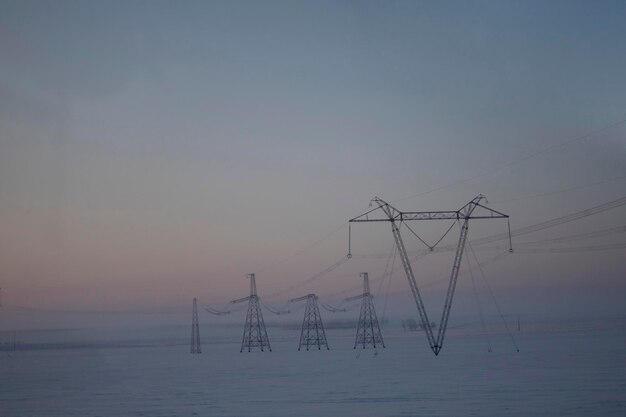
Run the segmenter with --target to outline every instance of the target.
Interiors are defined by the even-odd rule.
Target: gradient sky
[[[532,196],[626,176],[626,124],[618,124],[599,133],[462,184],[405,199],[477,175],[565,141],[626,119],[626,2],[529,1],[395,2],[243,2],[62,2],[1,1],[0,14],[0,280],[5,304],[48,309],[151,310],[187,307],[192,296],[216,305],[247,295],[247,272],[257,272],[261,296],[300,282],[341,258],[347,251],[347,227],[340,226],[366,209],[375,194],[405,210],[454,210],[482,192],[494,208],[510,215],[513,229],[564,215],[625,196],[626,178],[543,197]],[[501,299],[518,310],[549,310],[556,304],[589,311],[624,312],[625,250],[553,255],[514,254],[484,269]],[[352,259],[325,278],[284,296],[297,296],[307,292],[333,294],[359,284],[358,272],[370,270],[379,275],[386,261]],[[556,237],[624,225],[624,207],[532,236],[524,240]],[[388,226],[359,225],[353,235],[354,253],[388,253],[393,242]],[[443,253],[416,269],[424,282],[447,277],[452,257]],[[410,305],[407,282],[399,270],[388,290]],[[505,231],[507,223],[471,225],[470,238]],[[441,297],[444,284],[425,290],[428,297]],[[588,244],[625,242],[623,234]],[[431,226],[421,230],[431,239],[438,232]],[[406,238],[411,250],[422,249],[415,240]],[[480,258],[489,259],[494,253],[479,252]]]

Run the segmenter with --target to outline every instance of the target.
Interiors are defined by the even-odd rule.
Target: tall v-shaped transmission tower
[[[360,298],[362,300],[359,319],[357,327],[357,331],[354,345],[354,349],[361,347],[364,349],[369,346],[376,348],[379,346],[385,347],[382,335],[380,329],[373,302],[373,297],[370,291],[368,272],[364,272],[359,275],[363,278],[363,294],[348,298],[344,301],[352,301]]]
[[[263,318],[255,280],[255,274],[251,273],[246,276],[250,279],[250,296],[234,300],[230,303],[240,303],[248,301],[248,308],[240,352],[247,348],[248,352],[257,347],[262,351],[267,348],[271,353],[271,348]]]
[[[192,323],[191,346],[191,354],[201,354],[201,346],[199,330],[199,324],[197,306],[197,299],[195,298],[193,299],[192,318]]]
[[[473,219],[504,219],[508,220],[509,216],[484,205],[486,199],[483,195],[479,195],[458,210],[446,211],[401,211],[376,196],[372,201],[376,207],[350,220],[349,224],[356,222],[390,222],[397,250],[400,255],[405,272],[429,345],[434,354],[438,355],[442,348],[447,327],[452,303],[468,233],[469,221]],[[460,232],[440,323],[437,334],[435,335],[413,272],[411,261],[404,244],[400,230],[403,225],[416,237],[432,251],[442,240],[452,228],[455,222],[460,225]],[[451,221],[452,224],[436,243],[430,245],[409,227],[408,222],[417,220],[442,221]],[[512,253],[510,224],[508,226],[509,249]],[[351,251],[350,246],[351,242],[349,226],[349,255]]]
[[[308,352],[311,346],[315,347],[316,345],[319,351],[323,345],[327,350],[329,349],[322,321],[318,304],[318,298],[316,294],[309,294],[298,298],[291,299],[290,302],[297,302],[306,300],[306,304],[302,326],[300,340],[298,350],[300,351],[302,347],[305,347]]]

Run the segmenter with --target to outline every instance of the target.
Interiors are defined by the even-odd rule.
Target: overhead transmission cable
[[[494,263],[510,255],[510,253],[507,246],[506,250],[504,250],[493,257],[481,262],[481,265],[484,266]],[[437,286],[437,285],[442,284],[448,281],[449,277],[443,276],[444,277],[437,278],[424,283],[420,285],[420,289],[425,289]],[[407,293],[407,290],[401,290],[389,294],[394,295],[403,294]],[[465,274],[466,270],[464,269],[460,271]],[[475,270],[479,267],[475,266],[474,265],[473,270]]]
[[[325,303],[320,302],[319,305],[320,305],[326,310],[333,313],[342,312],[346,312],[347,310],[346,308],[342,308],[333,306]]]
[[[512,236],[520,236],[560,225],[626,205],[626,196],[616,200],[550,220],[510,231]],[[516,251],[522,253],[565,253],[587,251],[598,251],[622,249],[626,247],[626,243],[609,244],[603,245],[561,248],[539,249],[525,248],[522,242]],[[287,293],[302,287],[318,279],[334,270],[347,261],[348,257],[343,257],[337,261],[321,271],[299,283],[266,296],[266,298],[273,298]],[[482,245],[508,238],[508,233],[502,233],[470,241],[474,245]],[[414,261],[433,252],[452,250],[452,246],[435,247],[443,239],[440,239],[431,250],[420,251],[411,255],[411,260]],[[623,228],[615,228],[578,235],[591,237],[596,236],[602,236],[620,232]],[[219,309],[209,307],[211,314],[221,315],[235,310],[231,308]],[[352,255],[356,258],[373,258],[388,257],[389,254],[367,254],[363,255]],[[374,282],[387,277],[389,273],[385,272],[381,278],[373,279]],[[576,235],[566,237],[555,239],[557,240],[573,239]],[[337,232],[340,228],[335,230],[317,243]],[[498,259],[506,254],[500,254],[493,259]],[[442,238],[451,230],[448,229]],[[499,246],[492,249],[500,249]]]
[[[504,203],[524,200],[543,197],[554,195],[576,190],[604,184],[616,181],[623,179],[626,179],[626,175],[616,177],[612,178],[595,182],[561,189],[548,192],[525,196],[514,198],[495,201],[491,202],[493,204],[499,204]]]
[[[329,273],[343,264],[349,259],[345,256],[342,256],[339,260],[315,274],[297,284],[292,285],[282,290],[280,290],[265,296],[265,298],[274,298],[278,296],[286,294],[302,287],[316,280]]]
[[[229,310],[218,310],[208,306],[203,306],[204,310],[211,314],[218,316],[229,314],[232,312]]]
[[[379,284],[377,294],[380,294],[382,287],[383,286],[386,279],[391,273],[392,272],[388,272],[392,257],[395,259],[395,253],[397,249],[395,243],[394,243],[389,253]],[[373,280],[370,280],[370,285]],[[393,270],[393,265],[392,268]]]
[[[557,244],[565,242],[590,239],[624,233],[626,232],[626,226],[622,226],[618,227],[610,228],[590,232],[545,239],[534,241],[517,243],[515,247],[526,246],[533,246],[549,244]]]
[[[394,255],[392,261],[391,268],[389,273],[389,277],[387,281],[387,285],[385,293],[385,297],[383,307],[381,318],[381,325],[385,326],[384,325],[385,320],[388,301],[391,284],[393,277],[393,272],[395,264],[395,262],[397,254],[397,250],[394,250]],[[393,249],[396,249],[395,245]]]
[[[478,266],[478,268],[494,303],[501,318],[503,322],[505,328],[513,344],[518,352],[520,351],[515,338],[509,328],[508,325],[495,296],[487,280],[482,266],[478,260],[476,255],[470,242],[467,243],[473,256]]]
[[[303,248],[280,260],[274,262],[270,264],[265,267],[258,270],[257,273],[264,272],[268,270],[284,263],[297,257],[326,240],[341,230],[345,227],[347,223],[345,222],[338,227],[334,229],[326,235]]]
[[[470,276],[474,295],[481,325],[484,334],[486,339],[488,352],[492,352],[492,347],[490,334],[488,332],[483,313],[482,307],[476,285],[472,268],[470,260],[470,257],[466,257],[468,268],[468,272]]]
[[[291,312],[288,308],[287,310],[286,308],[288,304],[287,302],[283,307],[278,308],[273,306],[266,303],[262,303],[262,306],[269,312],[276,315],[280,315],[292,313]]]
[[[516,165],[545,153],[588,139],[622,124],[626,123],[626,116],[624,118],[600,128],[594,130],[582,135],[571,138],[562,142],[551,145],[529,154],[501,165],[499,165],[489,170],[470,177],[461,179],[449,184],[440,186],[423,192],[404,197],[391,201],[392,203],[406,200],[414,198],[476,180],[476,179],[491,175],[506,168]]]
[[[614,244],[597,245],[589,246],[570,247],[560,248],[546,248],[542,249],[526,248],[524,247],[519,249],[519,252],[516,248],[516,252],[527,254],[551,254],[568,253],[587,252],[606,251],[613,250],[626,249],[626,243],[616,243]]]
[[[597,214],[619,207],[626,205],[626,196],[618,199],[587,209],[572,213],[568,215],[512,230],[511,233],[511,237],[519,236],[539,231],[557,226],[574,221]],[[505,239],[509,237],[509,232],[502,233],[493,235],[471,241],[472,244],[477,246]]]

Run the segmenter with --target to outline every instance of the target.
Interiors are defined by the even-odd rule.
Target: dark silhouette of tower
[[[192,319],[192,323],[191,346],[191,354],[201,354],[201,346],[199,330],[199,324],[197,306],[197,299],[195,297],[193,300]]]
[[[248,301],[248,308],[240,352],[247,348],[249,353],[253,348],[259,348],[262,352],[266,347],[271,353],[271,347],[269,341],[262,314],[260,302],[257,293],[255,278],[255,274],[252,273],[247,275],[250,280],[250,296],[240,299],[231,301],[231,303],[238,303]]]
[[[359,275],[363,277],[364,283],[360,313],[356,336],[355,340],[354,349],[360,346],[364,349],[369,346],[376,348],[378,344],[385,348],[383,338],[381,333],[372,298],[370,291],[368,273],[364,272]]]
[[[308,294],[308,295],[290,300],[290,302],[296,302],[306,300],[306,304],[305,309],[300,339],[298,350],[300,350],[303,346],[308,351],[311,346],[317,346],[319,351],[323,345],[324,346],[329,349],[317,301],[318,299],[317,295],[313,294]]]

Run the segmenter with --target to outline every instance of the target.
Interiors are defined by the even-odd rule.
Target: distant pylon
[[[311,346],[317,346],[319,351],[323,345],[329,350],[329,349],[319,309],[317,302],[318,298],[316,294],[308,294],[308,295],[290,300],[292,302],[296,302],[304,300],[307,301],[304,314],[299,345],[298,350],[300,351],[302,347],[306,347],[307,352]]]
[[[191,347],[191,354],[198,354],[202,353],[201,350],[201,346],[199,330],[199,324],[197,306],[197,299],[195,298],[193,299],[192,320],[192,324]]]
[[[242,299],[231,301],[236,302],[249,301],[248,308],[240,352],[247,348],[249,353],[253,348],[259,348],[262,352],[266,347],[271,353],[271,348],[268,337],[263,318],[260,304],[256,289],[255,274],[247,274],[250,281],[250,296]]]
[[[366,272],[360,274],[364,281],[362,300],[359,319],[354,347],[355,350],[359,346],[364,349],[369,346],[376,348],[378,344],[385,348],[383,339],[376,314],[370,291],[368,273]]]

